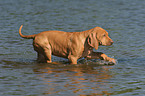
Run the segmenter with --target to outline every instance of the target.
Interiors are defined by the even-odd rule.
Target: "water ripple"
[[[145,21],[145,11],[144,13],[145,5],[145,0],[134,0],[136,1],[128,0],[110,0],[112,1],[104,0],[99,1],[93,0],[83,0],[83,2],[80,0],[75,1],[71,0],[62,0],[64,1],[56,0],[34,0],[28,0],[30,1],[22,0],[1,0],[0,3],[0,22],[0,29],[1,33],[0,38],[0,93],[1,96],[7,96],[24,95],[29,96],[36,95],[43,96],[47,95],[60,96],[68,95],[73,96],[77,95],[80,96],[113,95],[126,96],[130,95],[143,96],[145,93],[144,81],[145,77],[144,71],[145,53],[144,47],[145,47],[144,37]],[[78,65],[68,65],[67,60],[62,58],[54,57],[52,59],[54,62],[61,63],[60,65],[52,64],[44,64],[36,63],[36,53],[33,49],[32,40],[23,39],[19,36],[18,31],[21,24],[24,24],[23,31],[22,29],[23,34],[27,35],[39,33],[39,32],[49,30],[60,30],[69,32],[82,31],[90,29],[94,27],[99,26],[107,30],[110,36],[114,42],[113,46],[100,46],[98,51],[105,52],[108,56],[113,57],[118,60],[118,64],[113,66],[108,66],[107,62],[95,60],[85,61],[84,59],[80,60]],[[101,63],[106,64],[107,65],[101,65]]]

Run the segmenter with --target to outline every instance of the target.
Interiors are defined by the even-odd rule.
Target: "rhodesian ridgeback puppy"
[[[54,31],[45,31],[37,34],[31,35],[22,35],[21,30],[23,26],[22,24],[19,29],[19,33],[22,38],[31,39],[33,39],[33,45],[34,49],[38,54],[38,56],[37,61],[40,62],[50,63],[52,62],[51,57],[53,55],[60,57],[66,58],[69,60],[70,64],[77,64],[77,60],[84,57],[84,58],[91,59],[99,59],[107,61],[114,63],[116,63],[115,59],[113,58],[108,57],[108,56],[101,52],[93,52],[93,48],[95,48],[97,50],[99,45],[108,46],[112,45],[113,43],[112,39],[108,36],[108,32],[104,30],[104,29],[100,27],[96,27],[92,29],[86,31],[78,32],[72,32]]]

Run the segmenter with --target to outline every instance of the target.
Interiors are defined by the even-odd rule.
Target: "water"
[[[94,0],[1,0],[0,3],[0,95],[3,96],[71,96],[110,96],[143,96],[145,93],[145,57],[145,44],[144,40],[145,20],[145,0],[100,0],[102,1]],[[22,30],[22,33],[26,35],[34,34],[38,33],[42,31],[51,30],[59,30],[71,32],[78,31],[82,31],[90,29],[96,26],[102,27],[108,31],[110,36],[114,40],[114,44],[111,46],[100,46],[98,51],[104,52],[108,55],[117,59],[119,64],[112,66],[107,65],[103,66],[97,64],[101,61],[95,60],[87,61],[83,60],[79,61],[79,65],[70,65],[66,64],[67,60],[62,58],[53,57],[53,61],[63,63],[59,65],[51,64],[44,64],[36,63],[36,53],[33,49],[32,44],[32,40],[23,39],[19,36],[18,31],[21,24],[25,25]]]

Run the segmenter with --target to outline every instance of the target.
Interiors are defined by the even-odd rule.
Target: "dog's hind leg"
[[[42,63],[46,62],[44,55],[38,52],[37,53],[37,61],[38,63]]]
[[[47,48],[44,48],[44,54],[46,62],[47,63],[51,63],[52,62],[51,59],[51,53],[52,55],[51,49]]]

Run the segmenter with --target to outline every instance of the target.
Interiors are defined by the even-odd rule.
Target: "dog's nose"
[[[110,44],[111,42],[111,46],[114,42],[111,40]]]

